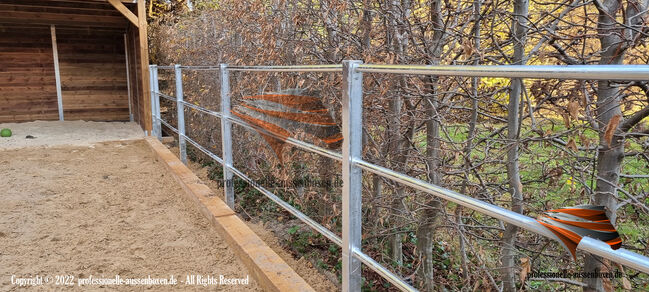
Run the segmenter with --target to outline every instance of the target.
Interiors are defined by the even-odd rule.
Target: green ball
[[[5,128],[1,130],[0,131],[0,137],[11,137],[12,135],[12,133],[10,129]]]

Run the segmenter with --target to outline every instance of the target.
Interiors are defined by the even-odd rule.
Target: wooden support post
[[[131,81],[130,76],[130,67],[128,39],[127,34],[124,34],[124,43],[125,55],[126,71],[127,91],[128,95],[129,117],[129,121],[132,122],[134,121],[133,111],[132,104]]]
[[[146,102],[151,92],[150,92],[149,60],[148,48],[147,31],[146,12],[145,1],[137,1],[138,23],[140,59],[140,65],[141,93],[140,99],[142,102],[143,112],[144,116],[140,120],[143,125],[144,130],[150,135],[152,134],[152,110],[150,102]]]
[[[115,8],[132,23],[137,27],[141,26],[140,25],[138,17],[134,14],[119,0],[108,0],[109,3]]]
[[[58,52],[56,36],[56,29],[54,25],[51,25],[51,36],[53,55],[53,59],[55,74],[56,89],[57,95],[58,110],[59,120],[62,121],[64,120],[63,104],[62,100],[62,96],[61,81],[59,65],[58,56]]]

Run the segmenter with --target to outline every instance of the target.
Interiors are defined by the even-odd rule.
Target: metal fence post
[[[343,291],[360,291],[362,286],[361,277],[361,262],[354,255],[354,250],[360,250],[361,242],[361,220],[362,184],[362,173],[360,168],[354,165],[354,159],[361,160],[362,140],[362,73],[355,70],[362,61],[352,60],[344,60],[343,65],[343,82],[342,115],[343,126],[342,167],[343,184],[342,195],[342,228],[342,238],[343,242],[342,253],[342,265]]]
[[[230,94],[229,74],[227,64],[220,64],[220,70],[221,106],[222,119],[221,120],[221,132],[222,146],[223,166],[224,194],[226,203],[230,208],[234,209],[234,203],[233,174],[229,167],[233,167],[232,150],[232,144],[231,121],[229,120],[231,107]]]
[[[176,95],[177,107],[177,114],[178,122],[177,120],[178,134],[179,143],[180,157],[181,161],[185,164],[187,164],[186,144],[185,137],[185,126],[184,109],[183,98],[182,75],[182,70],[179,64],[175,64],[174,68],[175,70]]]
[[[157,94],[153,84],[154,84],[154,73],[157,69],[157,65],[149,65],[150,95],[151,108],[152,126],[151,135],[157,135],[157,131],[156,127],[157,123],[156,118],[156,107],[155,102]]]
[[[156,131],[155,134],[159,140],[162,140],[162,128],[161,124],[160,101],[159,88],[158,69],[158,65],[153,65],[155,66],[152,71],[152,76],[153,76],[152,80],[154,94],[155,116],[154,123]]]

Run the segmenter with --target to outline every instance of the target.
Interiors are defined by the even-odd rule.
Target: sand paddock
[[[196,209],[195,203],[189,200],[161,162],[157,162],[138,125],[132,123],[69,121],[37,121],[25,123],[0,124],[0,128],[11,128],[14,135],[10,138],[0,138],[0,185],[4,187],[0,194],[0,291],[101,290],[131,291],[135,290],[174,291],[211,290],[242,291],[262,291],[250,274],[248,285],[203,287],[181,284],[174,286],[75,286],[69,287],[45,285],[26,289],[11,284],[11,276],[21,277],[69,275],[76,277],[113,277],[118,274],[123,278],[158,277],[167,279],[171,275],[183,282],[188,274],[245,278],[249,273],[227,244],[205,218]],[[245,222],[252,230],[317,291],[335,291],[340,289],[305,259],[296,259],[282,247],[282,242],[261,223]],[[193,169],[219,196],[223,192],[195,163],[191,163]],[[28,134],[36,139],[25,139]]]
[[[0,196],[0,290],[23,290],[11,284],[11,277],[70,275],[77,277],[99,276],[112,277],[168,277],[173,274],[180,280],[185,280],[186,275],[193,274],[245,278],[249,273],[206,220],[182,194],[180,188],[161,164],[155,162],[150,149],[143,140],[136,141],[106,142],[84,147],[70,146],[0,150],[0,184],[4,188]],[[194,290],[202,287],[179,284],[175,287],[153,286],[73,286],[70,290],[114,289],[127,291],[144,289],[161,290]],[[249,285],[215,287],[229,291],[241,291],[260,290],[251,276]],[[36,290],[50,290],[63,287],[45,285]]]
[[[47,147],[64,146],[89,146],[97,142],[141,139],[144,137],[144,133],[138,124],[131,122],[104,122],[82,121],[32,121],[34,122],[16,123],[0,123],[0,128],[9,128],[13,133],[12,137],[4,138],[0,138],[0,150],[5,149],[14,149],[28,147],[39,147],[43,146]]]

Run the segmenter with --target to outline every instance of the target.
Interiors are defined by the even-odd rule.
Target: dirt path
[[[103,143],[88,147],[32,148],[0,151],[0,225],[0,291],[24,290],[11,283],[11,275],[21,277],[71,275],[77,279],[91,276],[113,278],[118,274],[123,278],[152,276],[166,278],[173,274],[180,282],[175,286],[74,286],[64,290],[97,290],[114,289],[126,291],[149,289],[154,291],[169,290],[179,291],[205,289],[200,286],[190,286],[180,283],[190,274],[245,278],[248,272],[208,223],[183,196],[180,188],[160,164],[154,162],[153,155],[144,141]],[[261,291],[251,276],[249,285],[227,286],[210,285],[209,290],[246,291]],[[35,290],[50,290],[58,288],[50,282]]]

